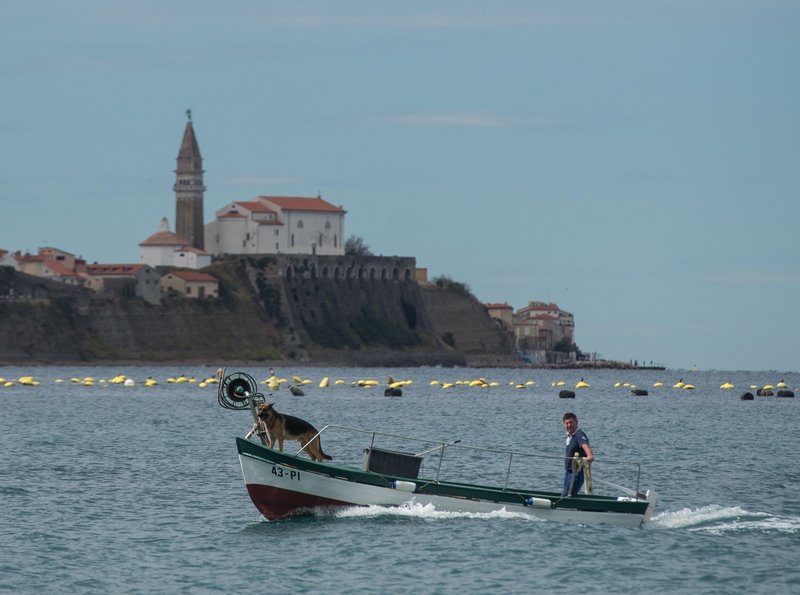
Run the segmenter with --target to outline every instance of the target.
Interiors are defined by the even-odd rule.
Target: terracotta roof
[[[43,256],[26,254],[17,259],[20,263],[35,262],[43,262],[47,259]]]
[[[286,210],[312,211],[335,212],[344,213],[345,211],[341,208],[329,203],[320,197],[313,198],[297,197],[275,196],[260,196],[257,198],[263,199],[278,205],[281,209]]]
[[[49,260],[45,262],[45,266],[51,270],[55,274],[59,276],[66,277],[70,277],[75,276],[74,271],[58,261],[53,260]]]
[[[558,316],[551,315],[545,314],[539,314],[530,318],[538,320],[558,320]]]
[[[275,213],[274,209],[272,209],[260,202],[256,201],[239,201],[234,204],[240,205],[252,212],[260,212]]]
[[[57,248],[49,247],[41,247],[38,251],[40,255],[44,255],[46,256],[52,254],[59,254],[69,256],[75,256],[73,254],[63,250]]]
[[[86,265],[86,273],[92,276],[131,276],[147,265],[141,264],[92,264],[90,265]]]
[[[503,303],[488,303],[484,305],[487,306],[485,307],[492,309],[509,309],[513,310],[513,309],[510,305]]]
[[[173,271],[169,273],[176,277],[178,277],[188,282],[218,282],[217,278],[207,274],[194,271]]]
[[[189,242],[173,232],[161,230],[152,235],[139,244],[139,246],[181,246],[188,245]]]
[[[238,212],[229,211],[229,212],[219,216],[218,219],[246,219],[246,216]]]
[[[185,246],[175,248],[175,251],[189,252],[201,255],[205,255],[210,254],[206,251],[189,245],[183,245]]]

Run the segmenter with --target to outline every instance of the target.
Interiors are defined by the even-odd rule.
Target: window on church
[[[297,224],[297,228],[303,228],[304,226],[303,221],[301,220],[299,220]]]
[[[326,221],[325,225],[325,229],[331,229],[331,225],[329,221]]]
[[[291,241],[290,243],[291,247],[294,247],[295,243],[295,238],[294,234],[291,234]]]

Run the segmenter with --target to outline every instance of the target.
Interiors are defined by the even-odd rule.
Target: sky
[[[317,1],[8,1],[0,4],[0,249],[36,252],[42,246],[58,247],[93,262],[139,262],[139,243],[157,231],[164,215],[174,230],[174,168],[189,108],[205,164],[205,222],[226,203],[262,195],[317,196],[346,209],[345,235],[361,237],[374,254],[413,256],[431,277],[446,276],[466,284],[482,302],[506,302],[517,310],[532,300],[552,301],[574,315],[577,346],[606,358],[691,369],[800,371],[800,236],[800,2],[772,0],[535,0]]]

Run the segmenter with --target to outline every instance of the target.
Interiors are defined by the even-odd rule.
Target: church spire
[[[186,240],[188,244],[200,249],[204,248],[203,200],[205,188],[203,180],[202,158],[196,138],[191,118],[191,110],[186,110],[187,121],[177,159],[176,180],[173,189],[176,195],[176,234]]]

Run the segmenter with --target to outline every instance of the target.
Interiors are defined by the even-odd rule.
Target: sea
[[[264,521],[251,502],[242,481],[234,438],[246,434],[253,422],[249,412],[224,409],[217,403],[216,384],[201,385],[219,366],[0,366],[0,377],[15,384],[0,387],[0,591],[18,593],[561,593],[800,593],[800,473],[795,432],[800,425],[800,374],[783,372],[667,370],[556,370],[469,368],[347,368],[293,367],[274,370],[289,381],[270,394],[265,383],[258,386],[279,411],[304,418],[319,428],[332,424],[491,448],[510,448],[553,455],[552,470],[536,479],[538,488],[559,491],[563,475],[560,460],[566,440],[561,418],[567,410],[576,413],[597,457],[592,476],[601,481],[613,460],[641,463],[640,486],[660,494],[654,517],[642,529],[549,522],[506,511],[489,514],[448,513],[413,503],[401,508],[367,507],[273,522]],[[741,394],[783,381],[798,398],[757,397],[742,401]],[[338,460],[346,447],[367,447],[367,437],[352,445],[323,439],[324,450]],[[407,381],[402,397],[386,398],[382,392],[388,377]],[[270,375],[268,367],[238,366],[225,371],[248,373],[260,384]],[[287,385],[302,380],[305,396],[292,396]],[[132,379],[133,387],[109,382],[120,375]],[[374,379],[382,385],[364,388],[353,383]],[[559,399],[561,389],[575,390],[574,399]],[[24,387],[17,380],[30,375],[38,384]],[[631,396],[631,387],[647,390],[647,395]],[[475,379],[485,379],[487,388],[469,385]],[[672,388],[680,379],[695,389]],[[581,378],[591,387],[574,389]],[[182,376],[195,382],[168,382]],[[144,387],[149,376],[159,384]],[[330,387],[318,386],[328,376]],[[605,492],[595,479],[595,492]]]

